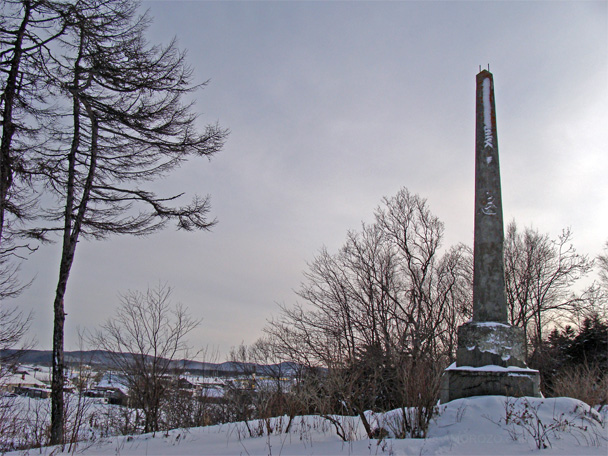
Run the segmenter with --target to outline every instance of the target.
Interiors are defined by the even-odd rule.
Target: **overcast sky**
[[[565,1],[503,2],[490,1],[450,2],[216,2],[175,0],[143,2],[154,20],[148,35],[151,43],[165,43],[176,36],[201,82],[210,79],[207,87],[196,95],[201,126],[216,122],[232,131],[223,151],[211,160],[191,161],[156,188],[211,196],[216,227],[208,233],[180,233],[172,229],[144,238],[116,237],[104,242],[82,242],[78,247],[66,298],[66,349],[77,349],[77,328],[93,329],[114,313],[120,293],[166,282],[175,288],[173,299],[189,307],[192,314],[205,320],[190,340],[194,346],[216,348],[225,356],[231,346],[254,343],[268,319],[277,313],[277,303],[293,304],[307,264],[324,244],[333,253],[344,243],[346,232],[371,219],[383,196],[393,196],[402,186],[426,198],[432,211],[445,223],[445,246],[473,242],[475,74],[489,64],[494,77],[505,222],[515,219],[521,226],[532,226],[555,237],[566,227],[572,227],[576,249],[595,257],[608,239],[608,2]],[[36,312],[32,330],[41,350],[52,347],[52,305],[57,276],[60,244],[40,248],[21,269],[25,277],[36,277],[33,284],[18,300],[19,305]]]

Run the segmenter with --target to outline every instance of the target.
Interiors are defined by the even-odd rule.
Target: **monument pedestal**
[[[521,328],[497,322],[476,322],[472,321],[460,326],[458,330],[458,338],[457,361],[445,370],[442,380],[440,398],[442,403],[465,397],[484,395],[499,395],[540,397],[540,377],[538,371],[526,367],[525,358],[524,336]]]
[[[531,369],[514,367],[502,368],[498,366],[485,366],[477,368],[469,367],[458,367],[454,364],[445,370],[442,379],[440,394],[441,404],[457,399],[466,397],[488,395],[497,395],[519,397],[525,396],[540,397],[539,380],[539,372]]]

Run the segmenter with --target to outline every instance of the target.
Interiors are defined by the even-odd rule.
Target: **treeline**
[[[204,362],[185,360],[174,360],[170,362],[172,368],[178,370],[186,370],[194,375],[220,377],[233,377],[247,370],[252,370],[261,374],[274,372],[276,366],[255,365],[249,366],[244,366],[240,363],[228,362]],[[68,368],[75,368],[84,363],[90,366],[105,369],[111,369],[115,366],[110,365],[111,355],[103,350],[87,350],[83,351],[65,351],[65,363]],[[8,349],[0,351],[0,359],[18,358],[20,363],[46,366],[50,366],[52,362],[52,351],[46,350],[25,349],[25,350]],[[296,366],[287,362],[281,367],[282,371],[288,373],[296,370]]]

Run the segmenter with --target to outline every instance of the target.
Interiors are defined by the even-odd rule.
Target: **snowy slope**
[[[427,439],[396,439],[391,437],[399,422],[400,411],[368,415],[373,426],[385,428],[389,435],[381,440],[367,438],[359,419],[352,417],[338,417],[350,440],[345,442],[337,436],[334,426],[326,419],[316,416],[297,417],[288,434],[276,431],[286,429],[287,417],[273,419],[269,424],[275,429],[271,435],[266,435],[264,422],[251,420],[248,424],[253,433],[262,435],[251,438],[246,423],[235,423],[136,436],[110,438],[93,443],[80,443],[75,453],[106,455],[353,455],[528,455],[533,454],[552,455],[608,455],[608,429],[606,425],[606,414],[602,417],[583,402],[569,398],[538,399],[534,398],[515,399],[498,396],[488,396],[456,400],[439,407],[439,414],[431,424]],[[41,454],[61,454],[55,447],[44,448]],[[537,450],[537,444],[546,445],[545,449]],[[37,450],[30,450],[30,454],[39,454]]]

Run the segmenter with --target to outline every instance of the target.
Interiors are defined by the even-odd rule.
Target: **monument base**
[[[506,367],[511,366],[526,368],[525,359],[525,341],[523,332],[521,328],[502,323],[492,322],[478,322],[472,321],[461,325],[458,329],[458,346],[456,360],[458,366],[480,367],[490,365]]]
[[[458,346],[456,356],[456,362],[446,369],[442,378],[440,397],[442,403],[464,397],[488,395],[499,395],[540,397],[540,376],[538,371],[527,368],[525,361],[525,350],[524,335],[521,328],[498,322],[483,322],[469,321],[458,328]]]
[[[527,368],[494,366],[490,365],[476,368],[467,366],[458,368],[455,363],[446,369],[443,375],[440,390],[440,402],[444,403],[461,398],[474,396],[493,395],[501,395],[517,397],[527,396],[540,397],[540,376],[538,371]]]

